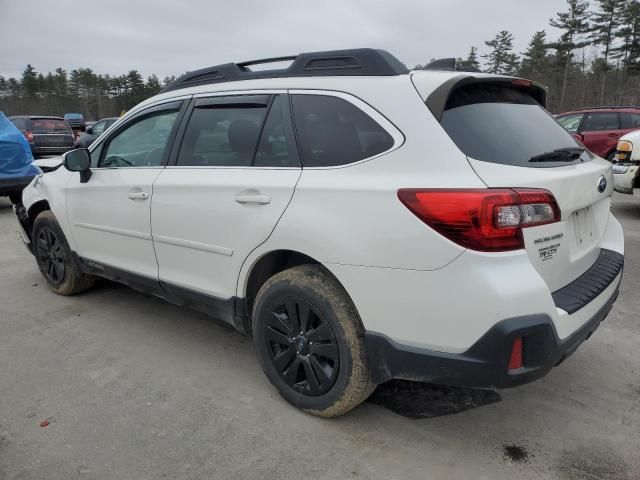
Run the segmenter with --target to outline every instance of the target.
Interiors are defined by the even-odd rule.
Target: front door
[[[173,103],[149,109],[133,117],[92,150],[92,174],[87,183],[81,183],[79,175],[73,175],[67,186],[67,212],[77,252],[81,257],[92,262],[94,268],[114,268],[157,280],[158,269],[151,236],[150,214],[153,183],[164,167],[182,102]]]
[[[152,209],[153,238],[159,266],[159,278],[164,284],[228,300],[235,295],[239,271],[248,254],[268,238],[291,199],[301,171],[292,133],[287,96],[283,94],[196,98],[189,115],[179,151],[155,182]]]

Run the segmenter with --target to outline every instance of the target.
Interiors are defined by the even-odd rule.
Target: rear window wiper
[[[584,148],[574,147],[569,147],[567,148],[559,148],[552,151],[533,156],[527,161],[532,162],[554,162],[552,161],[567,162],[572,161],[577,159],[581,156],[584,151]]]

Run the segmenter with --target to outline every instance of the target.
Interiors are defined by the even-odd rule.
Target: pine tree
[[[35,98],[37,94],[39,89],[38,80],[38,75],[34,67],[29,63],[22,74],[21,84],[22,90],[25,96],[29,98]]]
[[[564,106],[564,101],[567,88],[568,75],[574,51],[589,44],[583,40],[584,35],[590,31],[589,19],[590,15],[588,1],[584,0],[567,0],[568,8],[568,12],[559,12],[556,19],[550,19],[550,25],[563,31],[559,41],[554,46],[560,56],[566,56],[564,72],[560,96],[559,108],[562,110]]]
[[[511,74],[517,69],[518,57],[513,51],[513,35],[507,31],[503,30],[497,34],[493,40],[484,42],[491,49],[490,53],[481,56],[487,60],[487,73],[500,74]]]
[[[477,48],[472,46],[466,59],[458,59],[456,63],[458,70],[464,71],[479,72],[480,70],[480,64],[478,59]]]
[[[604,103],[607,72],[610,68],[609,62],[611,50],[621,25],[622,13],[626,6],[626,0],[597,0],[599,10],[592,15],[592,33],[590,37],[594,45],[602,46],[603,50],[602,55],[602,61],[599,63],[601,71],[600,105]]]
[[[520,75],[524,77],[535,79],[542,79],[549,66],[549,58],[547,54],[549,47],[547,44],[546,33],[544,30],[535,32],[529,44],[527,49],[522,55],[522,59],[520,67]]]
[[[619,45],[612,48],[611,54],[612,58],[621,59],[626,71],[628,68],[637,69],[637,63],[640,58],[640,3],[636,0],[627,1],[621,14],[621,25],[617,32],[616,36],[620,43]]]

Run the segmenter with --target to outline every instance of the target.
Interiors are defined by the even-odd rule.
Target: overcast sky
[[[565,8],[565,0],[204,0],[0,0],[0,76],[19,76],[28,62],[40,72],[53,71],[57,66],[69,70],[80,67],[88,67],[99,73],[120,74],[136,68],[145,76],[155,73],[162,77],[220,63],[294,54],[306,51],[362,47],[385,48],[410,66],[436,58],[466,55],[472,44],[484,51],[484,41],[493,38],[498,31],[506,28],[515,35],[516,52],[523,52],[535,30],[546,29],[552,38],[558,35],[548,25],[549,18]]]

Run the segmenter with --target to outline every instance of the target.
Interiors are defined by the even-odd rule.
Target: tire
[[[335,417],[345,414],[367,399],[376,386],[371,380],[364,338],[364,329],[356,310],[343,287],[320,265],[303,265],[280,272],[269,279],[260,289],[255,300],[252,318],[253,340],[259,361],[266,375],[284,399],[293,405],[313,415],[324,417]]]
[[[32,233],[33,252],[36,258],[36,262],[50,289],[58,294],[67,296],[76,294],[91,288],[95,281],[95,277],[82,273],[73,256],[64,234],[52,212],[48,210],[39,214],[35,220]]]

